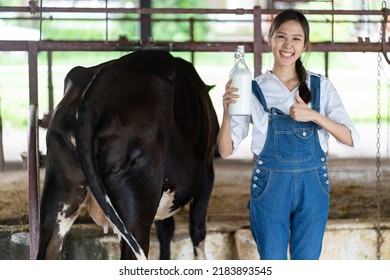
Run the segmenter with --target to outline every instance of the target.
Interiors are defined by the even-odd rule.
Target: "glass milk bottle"
[[[239,88],[236,93],[240,96],[236,99],[236,103],[229,103],[229,115],[251,115],[251,100],[252,90],[251,86],[252,80],[252,76],[250,71],[245,62],[245,50],[243,45],[239,45],[236,50],[235,55],[235,64],[230,73],[229,78],[233,80],[230,86],[231,87]]]

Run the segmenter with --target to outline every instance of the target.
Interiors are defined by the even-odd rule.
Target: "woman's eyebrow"
[[[287,35],[287,33],[282,31],[279,31],[275,33],[278,34]],[[301,34],[292,34],[292,36],[297,37],[303,37],[303,35]]]

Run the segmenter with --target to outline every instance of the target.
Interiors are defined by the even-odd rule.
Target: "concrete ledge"
[[[349,220],[329,220],[324,239],[323,251],[321,259],[326,260],[375,260],[377,244],[376,239],[376,231],[373,223],[369,221]],[[258,256],[255,244],[252,238],[250,230],[236,224],[223,222],[225,223],[209,223],[207,237],[205,243],[205,251],[206,259],[223,260],[235,259],[246,260],[257,260]],[[118,237],[112,234],[104,235],[100,227],[93,224],[79,224],[72,227],[62,253],[62,259],[88,259],[92,260],[107,259],[119,259],[120,255]],[[25,226],[0,227],[0,259],[29,259],[29,242],[28,233]],[[171,249],[172,253],[172,259],[187,260],[193,259],[193,249],[185,223],[177,225]],[[381,247],[381,259],[390,261],[390,220],[388,219],[382,222],[381,231],[384,241]],[[149,259],[158,259],[159,251],[157,238],[154,232],[152,232]]]
[[[377,235],[374,224],[373,222],[356,220],[345,222],[341,220],[332,220],[328,222],[327,229],[324,238],[324,245],[321,259],[333,260],[337,259],[348,260],[376,260],[377,240]],[[383,239],[383,243],[381,247],[381,259],[386,260],[390,260],[390,220],[382,221],[381,228],[381,232]]]
[[[323,249],[321,257],[322,260],[376,260],[377,239],[376,231],[373,223],[348,220],[330,220],[328,223],[325,234],[323,244]],[[239,259],[259,259],[257,252],[256,246],[252,238],[250,230],[238,230],[235,235]],[[382,227],[381,231],[384,241],[381,247],[381,259],[386,260],[390,260],[390,221],[388,220],[382,223]]]

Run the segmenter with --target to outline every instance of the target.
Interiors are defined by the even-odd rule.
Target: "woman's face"
[[[280,67],[287,66],[295,65],[295,61],[300,57],[302,53],[305,49],[305,36],[304,32],[300,23],[294,20],[290,20],[282,24],[275,32],[269,40],[270,44],[274,57],[274,63]]]

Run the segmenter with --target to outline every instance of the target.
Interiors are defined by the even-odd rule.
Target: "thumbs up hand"
[[[290,107],[290,114],[293,120],[301,122],[306,122],[313,121],[314,117],[317,112],[316,111],[311,109],[302,99],[299,94],[298,90],[295,97],[297,102]]]

